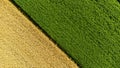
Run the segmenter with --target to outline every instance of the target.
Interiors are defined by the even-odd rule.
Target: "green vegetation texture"
[[[47,32],[51,37],[51,38],[55,40],[59,46],[61,48],[82,68],[120,68],[120,6],[119,1],[115,0],[13,0],[26,12],[27,12],[34,21],[39,24],[39,26]]]

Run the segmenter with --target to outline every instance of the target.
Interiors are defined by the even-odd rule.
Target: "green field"
[[[41,28],[45,31],[46,31],[49,36],[54,40],[56,41],[56,42],[59,46],[62,49],[82,68],[120,68],[120,5],[118,1],[116,0],[14,0],[33,20],[37,23],[38,23]]]

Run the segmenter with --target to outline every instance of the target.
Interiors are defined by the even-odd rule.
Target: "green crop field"
[[[14,0],[16,4],[17,4],[41,27],[52,39],[56,41],[60,48],[66,52],[81,68],[120,68],[120,5],[119,0],[118,1],[116,0]]]

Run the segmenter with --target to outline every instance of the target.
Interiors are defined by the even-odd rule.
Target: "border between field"
[[[59,48],[66,54],[69,59],[71,59],[71,61],[72,61],[78,66],[81,68],[82,68],[81,64],[78,64],[76,61],[75,63],[76,59],[74,59],[69,55],[71,54],[68,54],[62,47],[61,48],[59,44],[57,44],[57,42],[53,39],[52,38],[41,26],[40,28],[40,25],[35,22],[29,14],[26,13],[28,12],[25,12],[17,3],[16,4],[14,0],[8,0],[14,5],[15,5],[16,8],[28,19],[39,29],[46,35],[44,36],[47,36],[52,42],[58,46],[58,48]]]

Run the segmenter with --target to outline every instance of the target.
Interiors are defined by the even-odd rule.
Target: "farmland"
[[[120,5],[119,0],[14,0],[17,5],[35,21],[53,40],[55,40],[59,47],[67,53],[77,64],[83,68],[119,68],[120,66]]]
[[[32,22],[27,19],[12,3],[8,0],[0,0],[0,68],[78,68],[76,64],[69,59],[67,55],[56,46],[44,33],[33,25]]]

